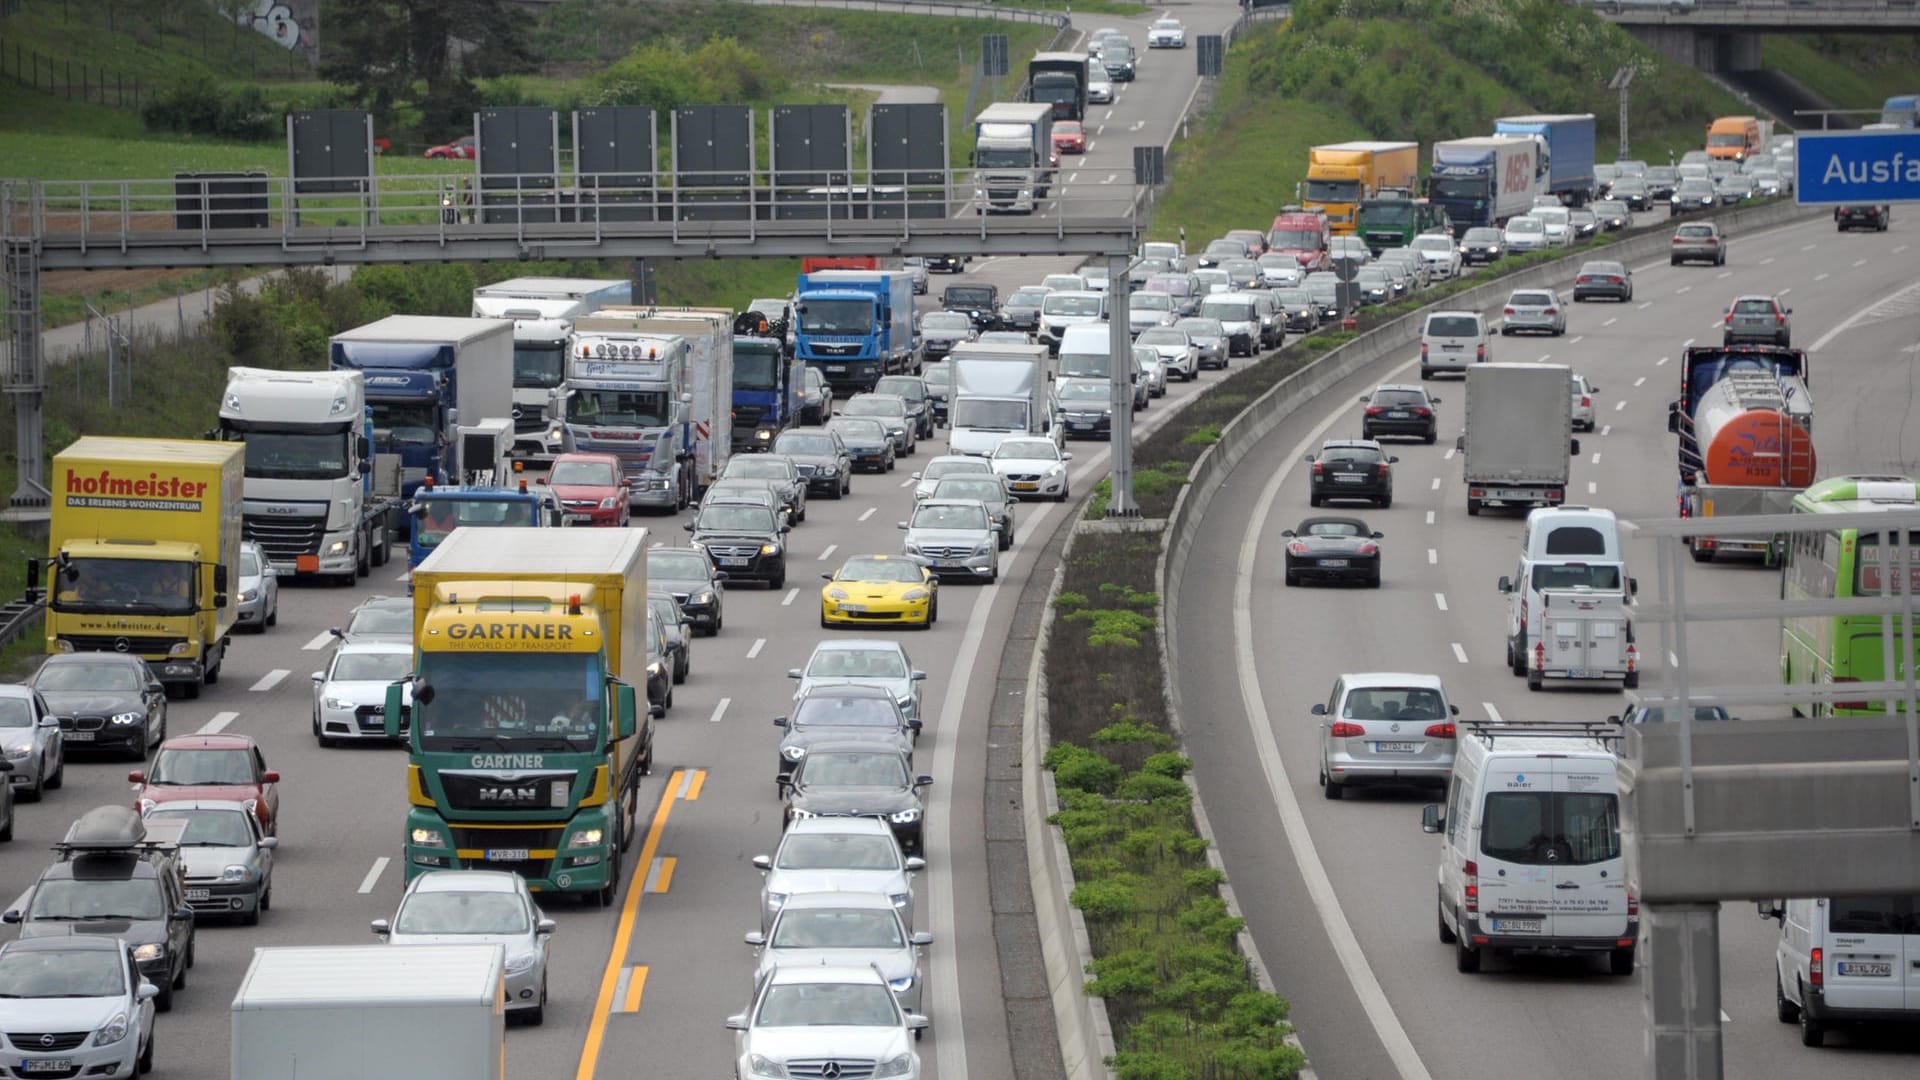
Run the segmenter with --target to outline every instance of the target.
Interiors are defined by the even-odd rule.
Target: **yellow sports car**
[[[822,589],[821,626],[852,625],[872,626],[889,623],[912,625],[927,630],[938,618],[937,580],[925,566],[902,556],[875,555],[850,558],[835,574],[823,575],[829,583]]]

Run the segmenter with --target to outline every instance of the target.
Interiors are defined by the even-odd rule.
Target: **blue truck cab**
[[[411,532],[408,567],[415,568],[456,528],[529,527],[553,527],[560,523],[559,512],[549,493],[532,491],[522,479],[517,488],[422,484],[414,493],[409,508],[414,523]]]
[[[804,398],[804,366],[786,346],[787,323],[783,320],[770,320],[760,312],[748,311],[737,316],[734,323],[731,443],[734,452],[766,452],[780,433],[798,424]]]
[[[796,355],[806,364],[817,367],[839,396],[869,391],[882,375],[908,373],[918,353],[914,346],[914,307],[911,277],[905,273],[889,271],[827,270],[799,275],[796,291]]]

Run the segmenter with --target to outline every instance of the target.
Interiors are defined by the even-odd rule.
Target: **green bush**
[[[1139,911],[1139,899],[1133,887],[1116,877],[1077,884],[1068,901],[1081,911],[1088,920],[1112,921]]]
[[[149,97],[141,108],[142,123],[150,130],[209,136],[226,140],[256,142],[270,139],[281,130],[281,118],[274,111],[264,91],[258,86],[226,86],[207,78],[191,78],[174,84]]]
[[[1141,723],[1129,715],[1094,732],[1090,740],[1097,744],[1144,744],[1156,747],[1171,747],[1174,743],[1173,738],[1160,730]]]
[[[1151,755],[1142,766],[1143,771],[1157,775],[1178,780],[1184,777],[1192,768],[1192,761],[1176,753],[1166,752]]]
[[[1056,785],[1061,788],[1076,788],[1087,792],[1111,793],[1120,781],[1123,769],[1093,751],[1066,743],[1058,743],[1049,749],[1043,761],[1045,766],[1054,772]]]
[[[1116,797],[1140,800],[1169,800],[1183,804],[1191,803],[1191,791],[1181,780],[1150,772],[1136,772],[1122,779],[1115,791]]]

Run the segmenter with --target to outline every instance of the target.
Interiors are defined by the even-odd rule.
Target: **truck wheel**
[[[1781,980],[1776,970],[1776,1017],[1780,1022],[1789,1024],[1798,1022],[1800,1015],[1800,1007],[1785,997]]]
[[[1627,674],[1623,680],[1623,688],[1628,690],[1637,689],[1639,685],[1639,673],[1636,671]]]
[[[201,692],[201,685],[198,681],[182,684],[182,696],[186,699],[190,700],[199,699]]]
[[[1628,947],[1611,950],[1609,954],[1609,972],[1615,976],[1631,976],[1634,969],[1636,951],[1634,947]]]
[[[1455,942],[1456,956],[1456,970],[1461,973],[1470,974],[1479,972],[1481,967],[1481,954],[1476,950],[1469,947],[1463,936]]]
[[[391,556],[391,532],[383,525],[379,528],[377,541],[373,549],[372,563],[376,567],[383,567],[388,563]]]
[[[1437,904],[1436,910],[1437,928],[1437,935],[1441,944],[1455,944],[1456,936],[1454,932],[1448,925],[1445,918],[1443,904]]]
[[[1708,547],[1702,547],[1696,539],[1690,537],[1688,541],[1689,552],[1693,560],[1698,563],[1707,563],[1713,561],[1715,554],[1715,549]]]
[[[1526,676],[1528,671],[1525,659],[1525,646],[1524,637],[1519,642],[1508,644],[1508,661],[1510,669],[1515,676]]]
[[[1482,504],[1481,500],[1470,496],[1467,501],[1467,512],[1469,516],[1477,516],[1481,513]]]
[[[364,579],[370,575],[371,563],[371,531],[367,530],[360,535],[353,577]]]
[[[149,1029],[147,1040],[136,1062],[136,1074],[146,1074],[151,1072],[153,1068],[156,1038],[153,1032]]]
[[[1534,692],[1540,692],[1543,688],[1543,678],[1539,673],[1531,672],[1527,674],[1527,686],[1529,691]]]
[[[1804,1046],[1817,1048],[1824,1045],[1825,1026],[1823,1022],[1814,1019],[1803,1005],[1799,1014],[1801,1033],[1801,1040]],[[1802,993],[1804,1002],[1805,996],[1803,987]]]

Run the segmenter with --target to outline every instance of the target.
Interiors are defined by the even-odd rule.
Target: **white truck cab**
[[[1842,897],[1759,902],[1760,915],[1779,920],[1782,931],[1776,951],[1776,1016],[1782,1023],[1799,1023],[1804,1046],[1821,1047],[1830,1024],[1852,1022],[1913,1022],[1920,1019],[1920,896]]]

